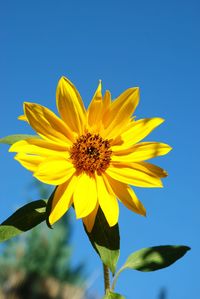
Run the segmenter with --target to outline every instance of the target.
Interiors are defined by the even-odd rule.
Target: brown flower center
[[[90,175],[93,175],[96,171],[99,175],[106,170],[110,164],[112,151],[110,149],[110,144],[108,140],[104,140],[99,134],[95,134],[87,133],[87,134],[80,136],[73,145],[71,149],[71,156],[72,162],[77,171],[81,172],[85,172]]]

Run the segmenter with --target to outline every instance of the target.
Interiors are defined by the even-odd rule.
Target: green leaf
[[[105,265],[109,267],[109,268],[114,275],[116,268],[116,267],[120,252],[120,241],[119,228],[117,223],[114,227],[110,227],[101,209],[99,208],[96,218],[94,226],[91,232],[92,233],[87,232],[86,227],[85,230],[86,232],[92,245],[96,251],[99,255],[102,261]]]
[[[111,289],[114,290],[119,276],[125,269],[132,269],[140,271],[145,272],[155,271],[169,266],[185,255],[185,254],[189,249],[190,251],[190,247],[184,246],[167,245],[163,246],[159,246],[147,248],[144,248],[133,253],[128,257],[125,263],[119,270],[116,274],[113,280],[112,287]]]
[[[11,135],[1,138],[0,139],[0,143],[5,144],[11,145],[16,142],[22,140],[29,138],[41,138],[37,135],[33,135],[21,134],[14,134],[16,135]]]
[[[110,291],[107,291],[105,297],[104,295],[103,299],[125,299],[125,297],[117,293],[114,293]]]
[[[126,261],[123,267],[122,266],[123,269],[128,268],[133,269],[144,272],[155,271],[169,266],[185,255],[185,254],[190,248],[186,246],[177,246],[167,245],[165,246],[159,246],[147,248],[144,248],[131,254]]]
[[[27,204],[19,209],[0,225],[0,242],[2,242],[9,239],[14,237],[22,233],[31,229],[45,220],[46,216],[46,201],[44,200],[38,200]]]

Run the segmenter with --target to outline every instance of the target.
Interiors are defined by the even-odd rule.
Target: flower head
[[[118,199],[129,209],[141,215],[146,215],[146,210],[129,185],[140,187],[162,187],[161,179],[167,176],[166,170],[145,161],[155,157],[167,154],[172,148],[166,144],[155,142],[141,142],[149,133],[163,122],[163,118],[149,118],[136,120],[132,116],[139,102],[139,88],[129,88],[113,101],[108,90],[103,97],[100,82],[87,111],[79,93],[73,84],[63,76],[59,81],[56,94],[56,101],[60,118],[47,108],[35,103],[24,103],[24,116],[19,118],[27,121],[36,132],[39,138],[30,138],[14,143],[10,148],[10,152],[17,152],[16,158],[24,167],[33,172],[34,177],[45,183],[57,186],[53,199],[49,219],[51,225],[61,218],[73,203],[77,218],[82,218],[88,231],[92,229],[99,206],[100,206],[110,226],[114,226],[118,221],[119,212]]]

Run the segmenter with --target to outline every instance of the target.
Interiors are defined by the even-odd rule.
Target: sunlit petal
[[[110,123],[110,112],[112,100],[111,102],[111,95],[110,91],[106,90],[103,100],[102,118],[102,122],[105,129],[107,128],[107,127]]]
[[[61,218],[67,211],[70,207],[72,203],[72,195],[76,186],[77,178],[76,176],[72,176],[72,178],[71,178],[63,184],[62,184],[57,187],[55,192],[53,198],[51,205],[51,209],[49,217],[49,222],[51,225],[53,224]]]
[[[136,168],[133,164],[126,163],[128,164],[112,164],[106,171],[107,174],[113,178],[124,183],[132,185],[139,187],[162,187],[162,183],[160,179],[157,177],[153,176],[150,174],[146,173],[140,169]]]
[[[70,157],[69,156],[69,151],[67,145],[56,143],[49,141],[44,140],[37,138],[29,138],[25,140],[21,140],[15,143],[10,147],[9,152],[17,152],[31,154],[36,155],[40,155],[45,157],[54,156],[62,156],[66,158]]]
[[[97,195],[96,182],[94,178],[84,173],[83,173],[78,177],[76,187],[74,192],[73,199],[76,215],[77,218],[83,218],[87,216],[95,209],[97,202]]]
[[[25,115],[21,115],[17,118],[20,120],[28,122],[26,121],[28,121]]]
[[[24,167],[28,170],[34,172],[35,172],[40,164],[41,163],[44,161],[44,157],[32,155],[28,155],[23,153],[18,153],[15,157],[16,160]]]
[[[105,137],[109,139],[114,138],[120,134],[123,129],[123,126],[127,124],[129,121],[139,102],[139,88],[131,88],[129,89],[128,89],[123,93],[111,104],[110,111],[110,123],[105,131]]]
[[[123,183],[115,180],[109,176],[107,176],[107,178],[112,189],[115,195],[116,195],[119,200],[121,200],[126,207],[134,212],[144,216],[146,215],[146,211],[144,207],[137,197],[135,193],[131,187],[126,184]]]
[[[103,105],[102,94],[101,90],[102,86],[101,81],[100,81],[97,89],[90,104],[88,108],[88,123],[90,127],[95,129],[98,130],[101,124],[102,114]]]
[[[121,145],[116,145],[112,150],[116,151],[124,149],[129,148],[146,137],[148,135],[157,127],[164,122],[164,119],[160,118],[156,117],[158,118],[150,118],[142,119],[135,121],[131,122],[129,126],[126,131],[122,132],[120,136],[122,142]]]
[[[86,122],[86,113],[81,97],[79,93],[75,87],[67,78],[63,77],[59,80],[58,84],[56,94],[57,107],[61,117],[70,129],[78,134],[83,134]]]
[[[163,178],[167,177],[168,175],[167,171],[163,169],[162,168],[150,163],[146,162],[137,162],[139,163],[134,163],[135,167],[137,165],[141,167],[142,167],[144,172],[151,172],[151,174],[158,177]]]
[[[124,150],[116,152],[113,152],[112,161],[119,162],[129,162],[129,163],[133,162],[144,161],[155,157],[164,155],[168,153],[172,148],[168,145],[163,143],[155,142],[143,142],[137,144],[131,148]]]
[[[96,178],[97,186],[98,198],[99,204],[104,214],[109,225],[109,226],[113,226],[118,222],[119,212],[119,208],[117,200],[114,194],[108,190],[108,183],[105,182],[107,181],[106,177],[102,178],[104,177],[97,175]]]
[[[70,131],[62,120],[55,115],[52,111],[45,107],[38,104],[25,102],[27,103],[24,103],[24,109],[25,115],[29,123],[32,127],[38,134],[44,138],[55,142],[71,144],[71,141],[73,141],[73,136]]]
[[[45,159],[39,166],[37,170],[34,174],[35,177],[39,180],[47,184],[55,185],[59,185],[67,181],[75,172],[75,170],[72,164],[65,159],[61,157],[52,157]]]

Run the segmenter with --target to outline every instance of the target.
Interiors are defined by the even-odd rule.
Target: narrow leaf
[[[41,138],[37,135],[33,135],[21,134],[14,134],[16,135],[11,135],[1,138],[0,139],[0,143],[5,144],[11,145],[16,142],[22,140],[24,140],[28,138]]]
[[[107,291],[105,297],[104,295],[103,299],[125,299],[125,297],[117,293],[114,293],[110,291]]]
[[[46,201],[44,200],[38,200],[32,202],[25,205],[19,209],[0,225],[0,242],[2,242],[9,239],[14,237],[23,232],[27,231],[31,229],[45,220],[46,216]]]
[[[92,233],[87,232],[86,227],[85,230],[86,232],[92,245],[96,251],[99,255],[102,261],[105,265],[109,267],[109,268],[114,275],[116,268],[116,267],[120,252],[120,241],[119,228],[117,223],[114,227],[110,227],[101,209],[99,208],[96,218],[94,226],[91,232]]]
[[[159,246],[147,248],[144,248],[131,254],[126,261],[123,267],[122,266],[123,269],[128,268],[133,269],[144,272],[155,271],[169,266],[185,255],[185,254],[190,248],[186,246],[177,246],[167,245],[165,246]]]

